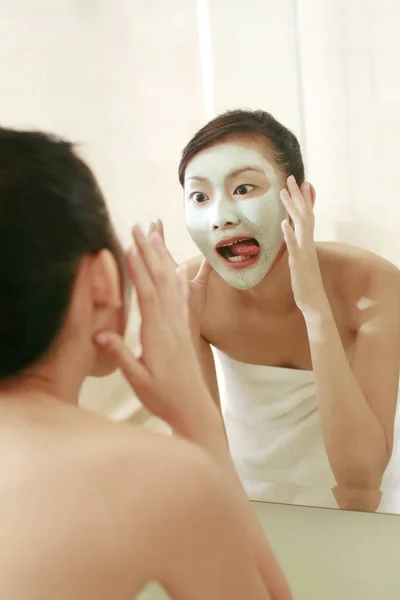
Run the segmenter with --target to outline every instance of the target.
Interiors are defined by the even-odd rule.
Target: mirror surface
[[[27,2],[2,6],[0,64],[2,68],[2,125],[50,130],[82,143],[81,150],[99,177],[121,237],[127,242],[131,224],[138,221],[146,228],[158,217],[163,221],[167,246],[178,263],[190,260],[190,272],[195,275],[203,253],[209,252],[216,270],[211,279],[201,325],[205,365],[214,396],[220,402],[233,460],[251,500],[400,514],[400,421],[396,421],[400,347],[400,292],[397,268],[400,264],[400,219],[398,158],[400,77],[396,62],[400,44],[397,28],[399,9],[394,0],[380,5],[375,1],[301,0],[230,2],[226,0],[160,0],[147,3],[120,1],[113,3],[62,2],[56,12],[45,0],[34,6]],[[186,164],[183,192],[177,177],[181,151],[201,127],[225,111],[244,108],[268,112],[298,139],[309,189],[288,189],[303,218],[295,222],[291,265],[280,225],[288,206],[279,199],[298,156],[287,161],[288,147],[295,142],[286,129],[260,135],[229,125],[224,137],[196,149]],[[117,418],[130,418],[139,406],[115,375],[95,388],[87,385],[82,405]],[[216,251],[215,244],[245,237],[251,240],[254,264],[237,268],[247,249]],[[258,166],[259,172],[232,176],[232,170]],[[309,212],[301,210],[314,202],[315,228]],[[137,333],[138,314],[132,323],[132,340]],[[29,52],[21,52],[20,40],[25,39]],[[192,183],[201,175],[202,185]],[[295,221],[293,205],[289,215]]]

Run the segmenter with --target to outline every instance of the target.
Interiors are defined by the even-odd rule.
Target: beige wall
[[[146,3],[139,0],[97,0],[93,2],[86,0],[21,0],[15,3],[7,0],[1,3],[0,16],[1,124],[15,126],[31,126],[53,131],[82,143],[82,150],[94,168],[106,193],[114,220],[124,241],[128,240],[129,228],[136,220],[147,226],[151,219],[160,216],[165,220],[171,248],[177,256],[185,256],[193,250],[183,225],[181,190],[176,178],[180,151],[192,133],[205,119],[201,79],[195,0],[152,0]]]
[[[398,68],[398,59],[400,55],[400,39],[398,33],[400,6],[397,0],[318,0],[298,0],[297,4],[306,140],[309,175],[316,185],[318,196],[316,211],[318,236],[356,244],[381,254],[400,267],[400,205],[399,201],[400,171],[398,167],[400,126],[400,72]]]
[[[195,252],[184,227],[181,190],[177,180],[177,169],[180,151],[190,136],[205,120],[195,0],[152,0],[148,3],[137,0],[97,0],[93,3],[86,0],[21,0],[16,3],[4,0],[0,7],[1,125],[46,129],[81,143],[80,149],[93,167],[106,194],[112,216],[123,241],[128,243],[131,224],[139,222],[146,227],[153,218],[160,217],[165,221],[168,244],[178,261]],[[119,418],[131,413],[138,406],[120,375],[116,374],[105,380],[92,380],[84,387],[82,405]],[[132,327],[135,332],[138,325],[138,313],[132,314]]]
[[[302,139],[302,122],[300,90],[296,52],[295,19],[293,0],[252,0],[236,2],[225,0],[208,0],[212,41],[213,78],[216,113],[228,109],[244,107],[255,109],[260,108],[272,113],[276,118],[292,129],[297,136]]]

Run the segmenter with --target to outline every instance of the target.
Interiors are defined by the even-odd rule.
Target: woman
[[[193,240],[214,269],[206,291],[202,289],[200,302],[193,287],[192,329],[215,402],[221,404],[231,453],[243,484],[251,499],[320,502],[333,501],[332,488],[341,507],[360,506],[360,499],[354,505],[354,490],[368,490],[368,506],[377,509],[382,478],[391,456],[399,374],[400,344],[400,296],[398,268],[364,250],[337,243],[315,243],[313,238],[315,189],[306,181],[300,148],[296,137],[268,113],[261,111],[236,110],[220,115],[199,130],[184,148],[178,174],[184,190],[186,225]],[[202,257],[188,261],[189,278],[195,277]],[[218,390],[212,347],[222,374]],[[162,230],[161,223],[151,228]]]
[[[132,599],[148,581],[159,581],[174,599],[290,599],[290,593],[236,477],[226,449],[220,420],[204,384],[188,325],[187,282],[177,273],[158,235],[148,240],[138,228],[133,229],[137,251],[129,250],[127,261],[142,312],[142,357],[134,359],[121,340],[126,325],[129,290],[124,255],[113,230],[104,200],[92,174],[68,143],[40,133],[0,129],[0,462],[0,597],[15,600],[75,600]],[[79,391],[87,375],[103,376],[113,371],[119,365],[147,408],[167,420],[181,439],[170,439],[145,429],[112,423],[78,409]]]

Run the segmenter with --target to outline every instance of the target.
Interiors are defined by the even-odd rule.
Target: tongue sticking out
[[[230,248],[231,251],[234,256],[254,256],[258,255],[259,251],[259,247],[254,240],[249,239],[244,241],[238,242],[233,244]]]

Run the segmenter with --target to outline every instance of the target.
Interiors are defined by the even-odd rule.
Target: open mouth
[[[258,242],[255,238],[245,237],[241,237],[239,238],[233,238],[222,242],[217,245],[216,248],[217,253],[233,268],[241,268],[250,266],[256,263],[260,255],[260,247]]]

